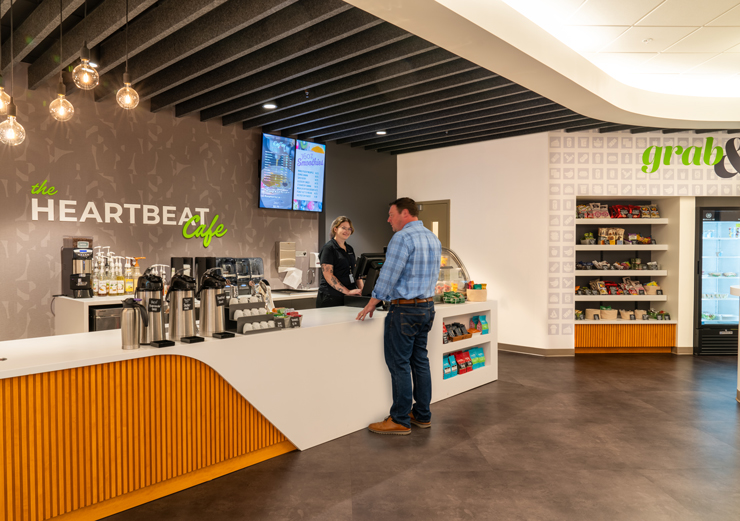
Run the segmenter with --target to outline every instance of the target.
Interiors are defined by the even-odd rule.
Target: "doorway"
[[[437,235],[441,243],[442,247],[450,249],[450,200],[439,200],[437,201],[427,201],[417,202],[419,210],[419,219],[422,220],[425,227]]]

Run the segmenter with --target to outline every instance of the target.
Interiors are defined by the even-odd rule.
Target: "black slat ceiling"
[[[202,121],[220,118],[222,123],[320,142],[330,141],[385,153],[398,154],[554,130],[579,131],[584,130],[646,132],[660,129],[627,126],[588,118],[371,15],[338,0],[130,0],[129,71],[142,100],[149,100],[150,111],[171,110],[179,117],[199,112]],[[14,3],[15,47],[14,62],[29,62],[28,85],[31,90],[45,84],[65,67],[76,65],[85,35],[98,56],[101,83],[94,93],[96,101],[108,100],[121,85],[125,47],[125,0],[88,0],[87,28],[83,22],[84,0],[62,0],[65,32],[64,56],[59,60],[58,24],[59,0],[18,0]],[[0,21],[3,27],[0,68],[7,74],[10,63],[10,0],[0,0]],[[262,107],[268,101],[278,106],[273,110]]]

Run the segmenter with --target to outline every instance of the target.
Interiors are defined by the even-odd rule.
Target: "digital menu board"
[[[325,145],[304,141],[298,139],[296,143],[294,188],[292,209],[302,211],[321,212],[323,208],[324,180],[326,152]]]
[[[295,158],[296,154],[296,143],[294,139],[286,138],[263,133],[260,180],[260,197],[259,204],[260,208],[281,209],[292,209]]]

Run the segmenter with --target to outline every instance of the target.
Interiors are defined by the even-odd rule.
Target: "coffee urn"
[[[139,332],[139,320],[141,320],[145,328],[148,324],[148,315],[145,307],[138,302],[137,299],[129,298],[122,301],[121,329],[122,333],[122,349],[127,350],[137,349],[140,347]]]
[[[201,303],[200,314],[200,332],[202,336],[220,338],[224,338],[225,326],[224,306],[228,297],[224,291],[227,281],[222,275],[220,268],[211,268],[204,273],[201,279],[198,294]],[[234,335],[228,334],[228,338]]]
[[[172,278],[167,296],[167,300],[170,305],[169,330],[170,340],[175,341],[189,343],[204,340],[200,337],[196,337],[195,314],[195,293],[196,283],[194,278],[184,274],[183,270],[179,270]]]
[[[150,266],[138,280],[135,295],[141,302],[148,314],[148,325],[142,322],[140,329],[140,343],[144,345],[149,345],[166,339],[165,328],[165,317],[163,295],[163,282],[161,277],[152,273]]]

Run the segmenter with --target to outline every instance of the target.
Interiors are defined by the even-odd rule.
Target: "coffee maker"
[[[62,293],[66,296],[73,298],[93,298],[92,286],[93,256],[93,250],[90,242],[85,242],[80,240],[72,247],[68,247],[62,248]]]

